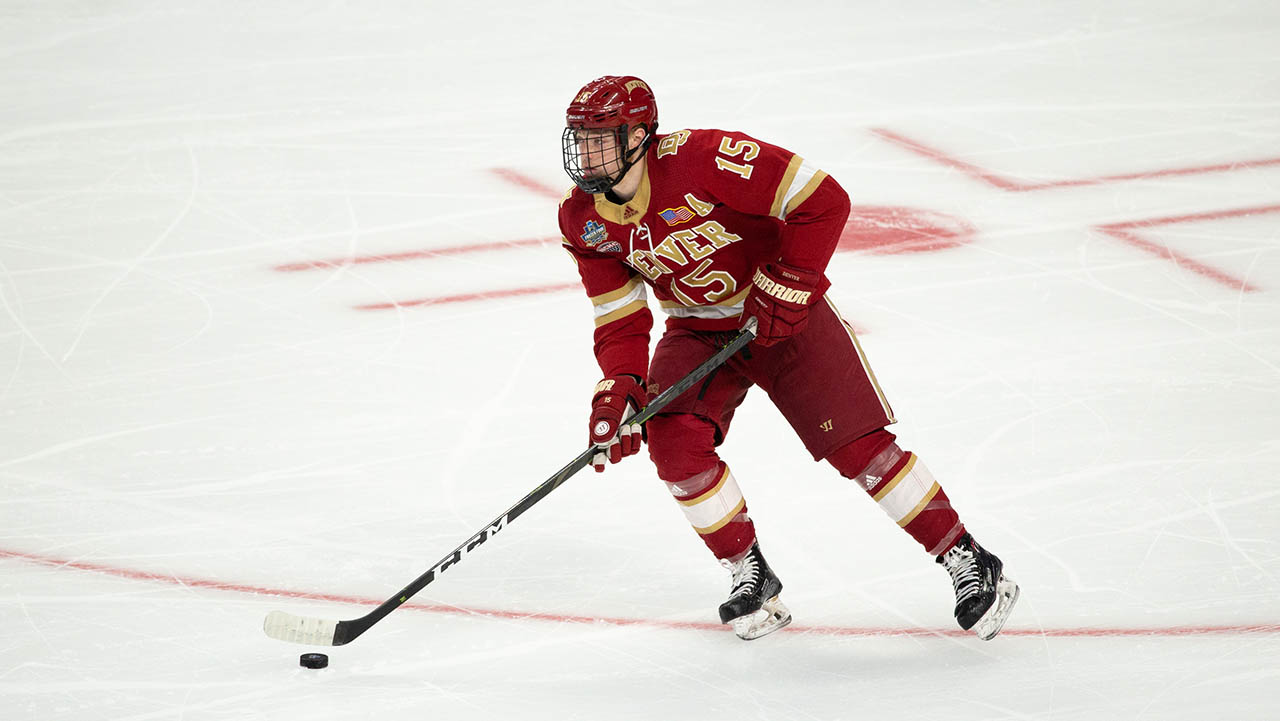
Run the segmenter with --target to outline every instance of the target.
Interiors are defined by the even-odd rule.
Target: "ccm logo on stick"
[[[452,566],[460,562],[465,554],[468,554],[505,527],[506,517],[504,516],[482,531],[468,544],[463,548],[458,549],[441,563],[434,571],[442,573]]]

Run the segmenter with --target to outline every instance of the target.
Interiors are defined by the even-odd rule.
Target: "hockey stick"
[[[279,611],[270,611],[264,622],[264,631],[269,637],[284,641],[304,644],[338,646],[350,643],[433,581],[436,577],[463,560],[469,554],[589,464],[597,449],[590,447],[488,525],[472,536],[411,583],[363,617],[339,621],[299,616]],[[626,420],[626,424],[644,424],[672,401],[724,363],[755,337],[756,323],[752,318],[738,335],[708,359]]]

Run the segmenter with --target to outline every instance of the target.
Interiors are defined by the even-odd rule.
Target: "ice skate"
[[[1004,576],[1001,560],[977,544],[969,533],[965,533],[952,549],[937,558],[937,562],[945,567],[951,576],[956,597],[954,613],[958,624],[965,630],[973,630],[982,640],[990,640],[999,633],[1018,599],[1019,587],[1014,581]]]
[[[745,640],[756,639],[783,628],[791,622],[791,613],[778,597],[783,586],[761,554],[758,544],[754,544],[746,556],[736,563],[722,560],[722,564],[732,572],[731,592],[727,601],[718,608],[722,623],[731,624],[739,637]]]

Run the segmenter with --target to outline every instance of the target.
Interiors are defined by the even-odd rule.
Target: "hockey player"
[[[716,450],[727,434],[735,411],[752,385],[765,391],[816,459],[825,460],[867,492],[889,517],[950,572],[956,599],[954,614],[960,626],[990,640],[1000,631],[1017,598],[1019,586],[1002,574],[1002,561],[973,541],[937,481],[915,454],[901,449],[886,426],[897,421],[853,332],[828,299],[825,271],[851,209],[848,197],[837,181],[798,155],[739,132],[705,129],[656,134],[659,119],[654,95],[645,82],[632,76],[606,76],[585,84],[568,107],[562,146],[565,169],[575,184],[559,205],[562,245],[574,259],[595,313],[594,353],[604,376],[594,389],[588,441],[600,450],[592,461],[597,471],[638,451],[645,436],[657,472],[708,549],[731,571],[731,593],[718,612],[743,640],[761,637],[788,624],[792,615],[780,600],[781,582],[765,560],[741,488]],[[758,322],[757,339],[704,382],[677,399],[642,428],[621,423],[624,418],[695,367],[751,318]],[[668,317],[665,332],[649,359],[652,318],[647,302],[649,288]]]

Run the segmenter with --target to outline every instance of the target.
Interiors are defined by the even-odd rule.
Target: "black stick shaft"
[[[470,553],[589,464],[597,449],[592,446],[533,490],[522,499],[439,561],[427,571],[365,616],[352,620],[341,621],[337,624],[333,645],[343,645],[353,640],[434,581],[436,577],[461,561]],[[643,424],[747,345],[755,336],[755,324],[751,323],[728,343],[707,360],[656,397],[642,409],[628,418],[626,424]]]

